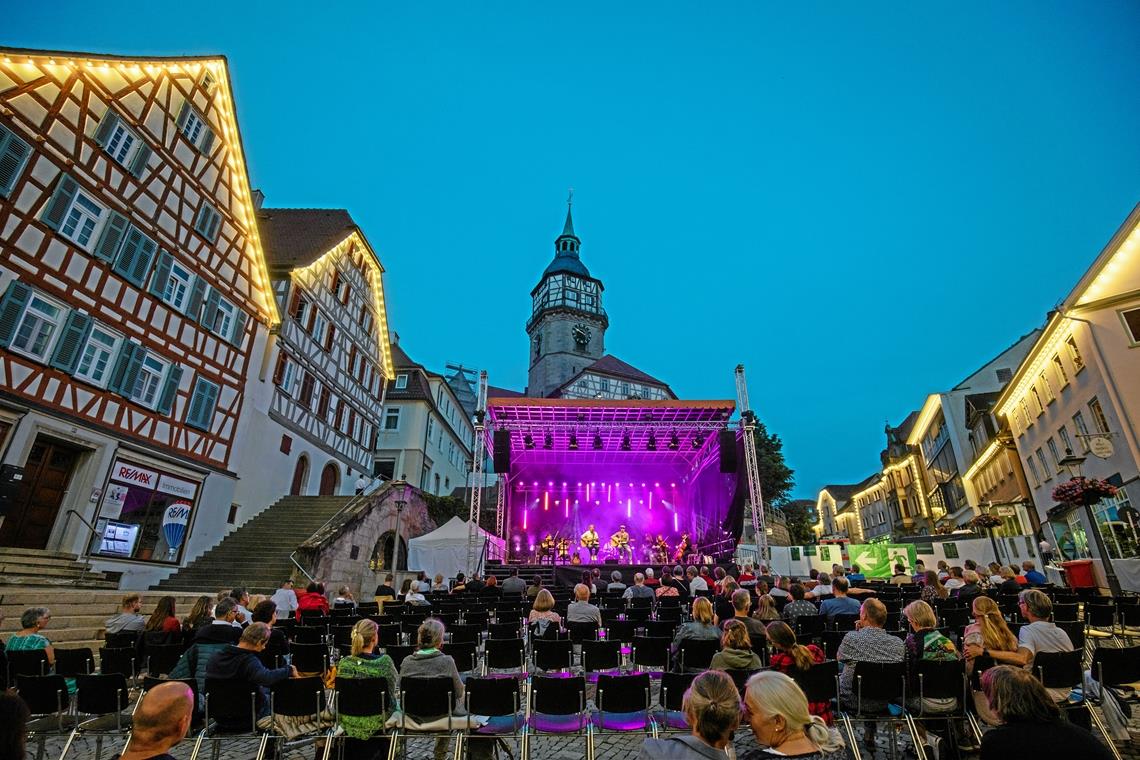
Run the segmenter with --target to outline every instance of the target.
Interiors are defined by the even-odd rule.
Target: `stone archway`
[[[309,466],[309,462],[308,457],[302,454],[298,459],[295,466],[292,482],[290,490],[290,495],[304,495],[308,478]]]
[[[372,556],[372,566],[376,568],[376,572],[386,572],[405,571],[408,567],[408,548],[406,540],[401,536],[400,541],[399,567],[393,568],[393,556],[395,532],[390,530],[382,534],[375,545]]]
[[[338,489],[340,478],[340,472],[335,462],[329,461],[322,470],[321,474],[319,490],[319,495],[324,496],[330,496],[335,495]]]

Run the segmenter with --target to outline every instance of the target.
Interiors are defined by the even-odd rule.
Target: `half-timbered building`
[[[246,375],[260,361],[278,314],[260,243],[226,62],[223,58],[129,58],[0,48],[0,460],[21,484],[0,528],[0,545],[90,553],[99,569],[121,571],[132,586],[156,580],[217,541],[233,516],[235,450],[242,444]]]
[[[375,251],[347,211],[340,209],[264,209],[258,211],[259,228],[282,321],[274,337],[273,356],[249,385],[251,438],[260,444],[248,449],[236,500],[244,516],[286,494],[350,495],[359,476],[372,477],[375,444],[387,378],[393,377],[383,285],[383,269]]]

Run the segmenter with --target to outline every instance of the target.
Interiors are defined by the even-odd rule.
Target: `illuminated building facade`
[[[247,373],[260,361],[278,316],[260,243],[226,64],[222,58],[124,58],[0,49],[0,392],[0,448],[3,464],[23,468],[19,491],[0,531],[0,545],[92,553],[96,568],[123,572],[130,586],[154,581],[213,543],[225,532],[236,482],[235,459],[242,442]]]
[[[1137,206],[1056,309],[996,403],[996,412],[1008,425],[1047,537],[1066,558],[1092,558],[1103,576],[1103,567],[1084,510],[1054,500],[1052,490],[1073,474],[1062,462],[1069,450],[1084,459],[1079,468],[1084,477],[1106,480],[1119,487],[1115,497],[1102,499],[1092,510],[1103,542],[1124,588],[1140,590],[1140,559],[1136,559],[1140,525],[1136,515],[1136,501],[1140,496],[1140,451],[1136,423],[1140,418],[1140,280],[1140,210]]]

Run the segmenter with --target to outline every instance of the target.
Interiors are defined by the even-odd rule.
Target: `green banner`
[[[865,576],[872,577],[889,578],[894,572],[894,565],[902,564],[908,573],[912,573],[917,559],[917,554],[913,544],[863,544],[863,545],[848,545],[849,565],[857,564]]]

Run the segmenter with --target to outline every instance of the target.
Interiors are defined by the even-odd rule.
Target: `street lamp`
[[[396,521],[393,552],[393,560],[392,571],[397,573],[399,565],[399,557],[401,533],[401,522],[402,512],[407,503],[405,495],[408,484],[402,474],[400,479],[392,483],[395,498],[394,501],[396,509]]]
[[[1103,564],[1105,575],[1111,594],[1115,597],[1122,595],[1121,588],[1113,567],[1112,562],[1091,505],[1085,500],[1081,500],[1086,519],[1091,529],[1096,550]],[[1086,456],[1074,454],[1071,448],[1066,447],[1066,454],[1057,464],[1068,469],[1074,479],[1082,477],[1082,465],[1087,460]]]

